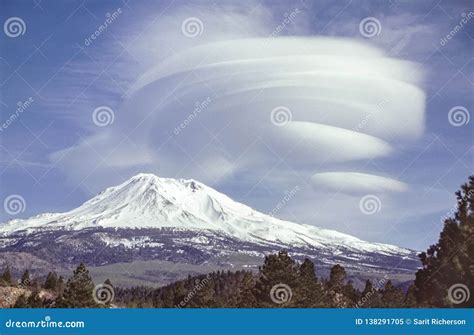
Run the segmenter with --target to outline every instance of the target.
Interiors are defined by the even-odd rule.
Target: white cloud
[[[408,185],[400,181],[385,177],[370,174],[351,172],[327,172],[325,173],[318,173],[312,176],[312,184],[315,190],[322,192],[337,192],[363,195],[369,193],[402,192],[406,191],[410,188]]]
[[[396,145],[420,137],[424,132],[425,96],[421,87],[423,75],[415,64],[386,56],[384,51],[357,40],[323,37],[267,37],[276,23],[264,9],[227,10],[224,21],[217,18],[212,11],[188,11],[182,9],[159,20],[135,42],[132,52],[137,59],[145,59],[150,68],[130,89],[128,98],[120,108],[116,109],[114,123],[104,128],[97,128],[95,134],[71,147],[51,156],[69,177],[71,182],[96,190],[116,182],[122,177],[141,171],[151,172],[168,177],[190,177],[209,183],[224,183],[230,178],[244,174],[257,181],[273,169],[278,170],[288,184],[292,183],[290,170],[309,180],[315,171],[335,169],[334,165],[369,160],[394,154]],[[345,189],[348,194],[369,189],[394,191],[402,188],[401,184],[390,183],[388,178],[365,175],[365,179],[350,172],[349,184]],[[204,31],[198,37],[192,38],[181,35],[181,22],[189,16],[199,17],[203,21]],[[283,106],[288,112],[288,122],[277,127],[271,117],[274,109]],[[338,182],[333,178],[325,181],[327,187],[337,186]],[[201,108],[203,100],[210,102]]]

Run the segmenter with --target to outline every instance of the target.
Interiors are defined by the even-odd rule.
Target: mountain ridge
[[[12,220],[0,226],[0,253],[28,253],[46,261],[68,266],[83,262],[98,267],[122,262],[147,261],[165,261],[177,264],[212,265],[231,269],[238,263],[244,268],[257,268],[264,255],[285,249],[297,258],[309,257],[324,270],[337,263],[345,266],[349,271],[366,272],[382,272],[413,274],[420,264],[415,251],[387,244],[365,242],[355,237],[335,231],[281,220],[259,212],[246,205],[234,201],[227,196],[195,180],[161,178],[151,174],[139,174],[118,185],[108,188],[76,208],[63,213],[45,213],[26,219]]]
[[[257,241],[264,240],[269,242],[307,244],[322,248],[324,243],[337,242],[344,242],[354,247],[363,247],[366,251],[395,252],[408,253],[412,250],[387,244],[367,242],[350,235],[327,229],[281,220],[259,212],[243,204],[235,202],[227,196],[193,179],[184,179],[162,178],[152,174],[141,173],[131,178],[118,186],[110,187],[71,211],[60,213],[45,213],[22,220],[12,220],[0,227],[0,234],[21,230],[69,228],[71,231],[94,227],[131,229],[136,228],[168,228],[166,227],[218,230],[246,241]],[[286,234],[278,234],[271,228],[278,228]],[[60,225],[61,220],[69,223]],[[243,224],[236,223],[238,218]],[[237,220],[231,217],[237,215]]]

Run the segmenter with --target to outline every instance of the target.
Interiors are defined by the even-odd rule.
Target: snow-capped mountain
[[[225,195],[199,182],[192,180],[161,178],[151,174],[140,174],[119,185],[105,190],[76,209],[63,213],[46,213],[24,220],[12,220],[0,226],[0,252],[27,252],[46,259],[72,264],[83,261],[97,265],[110,264],[127,261],[155,259],[196,264],[212,262],[218,258],[221,262],[230,255],[247,255],[258,256],[281,249],[288,249],[296,255],[309,256],[317,263],[330,266],[339,263],[356,270],[386,269],[403,272],[413,272],[419,264],[414,251],[391,245],[367,242],[340,232],[280,220],[236,202]]]

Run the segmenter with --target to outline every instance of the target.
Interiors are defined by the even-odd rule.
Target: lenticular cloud
[[[92,145],[101,154],[109,157],[107,165],[120,169],[125,168],[139,169],[143,165],[163,176],[190,177],[206,181],[217,181],[239,172],[251,171],[253,175],[262,175],[277,165],[312,176],[321,165],[364,160],[386,156],[393,152],[392,144],[414,139],[423,134],[425,95],[419,87],[422,75],[413,63],[386,57],[381,50],[350,40],[331,38],[296,38],[286,37],[241,39],[210,43],[188,49],[162,61],[144,75],[135,83],[127,100],[115,116],[115,121],[100,138],[94,137]],[[69,159],[80,159],[71,155],[85,145],[80,144],[68,152]],[[134,152],[139,158],[136,162],[129,152]],[[90,169],[98,165],[89,161]]]

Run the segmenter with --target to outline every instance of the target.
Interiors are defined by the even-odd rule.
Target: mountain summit
[[[139,174],[117,186],[108,188],[77,208],[65,213],[46,213],[24,220],[12,220],[0,226],[0,252],[27,252],[45,258],[55,257],[66,263],[82,261],[100,265],[139,259],[144,260],[154,259],[199,264],[220,258],[220,262],[232,255],[260,256],[268,252],[287,249],[297,255],[312,257],[317,263],[331,265],[337,262],[358,270],[388,269],[412,272],[418,267],[415,251],[391,245],[367,242],[352,236],[331,230],[281,220],[259,212],[245,205],[234,201],[225,195],[195,180],[161,178],[151,174]]]

